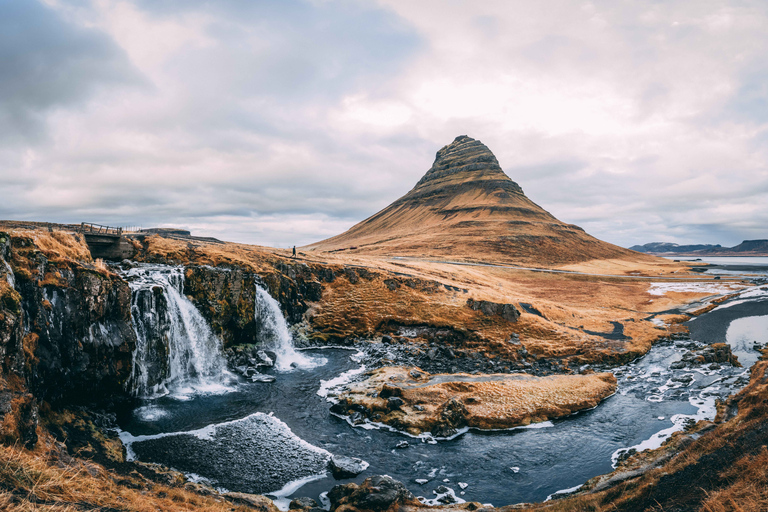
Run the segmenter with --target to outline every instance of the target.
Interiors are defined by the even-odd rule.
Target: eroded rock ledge
[[[429,374],[415,367],[385,367],[370,372],[364,381],[348,385],[338,396],[338,403],[331,409],[337,413],[350,415],[355,423],[367,419],[386,424],[414,435],[428,432],[438,437],[450,437],[466,426],[483,429],[504,429],[566,416],[581,410],[594,407],[601,401],[615,392],[617,385],[616,378],[610,373],[582,375],[557,375],[537,377],[526,374]]]

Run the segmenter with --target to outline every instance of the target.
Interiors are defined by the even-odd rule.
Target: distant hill
[[[636,245],[630,248],[632,250],[649,254],[688,255],[731,256],[768,256],[768,240],[764,239],[758,240],[746,240],[739,244],[730,248],[719,245],[700,244],[696,245],[680,245],[672,243],[657,242],[640,245]]]
[[[690,245],[679,245],[674,243],[658,242],[655,242],[642,245],[637,245],[630,247],[630,250],[651,254],[676,253],[685,253],[710,250],[719,249],[723,246],[719,245],[704,244]]]
[[[481,142],[466,136],[460,136],[438,151],[434,163],[412,190],[379,212],[339,235],[305,247],[309,250],[381,255],[426,257],[548,266],[611,258],[638,260],[648,258],[637,253],[599,240],[587,234],[580,227],[562,222],[528,198],[520,186],[505,174],[492,152]]]

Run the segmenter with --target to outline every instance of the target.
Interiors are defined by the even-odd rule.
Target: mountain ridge
[[[730,255],[753,256],[768,256],[768,239],[758,239],[754,240],[745,240],[733,247],[724,247],[719,244],[714,245],[710,244],[701,244],[679,245],[674,243],[660,242],[654,242],[630,247],[628,249],[649,254],[660,254],[683,255],[689,254],[698,255],[723,256]]]

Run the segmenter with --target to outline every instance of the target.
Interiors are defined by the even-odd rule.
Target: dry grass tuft
[[[56,231],[50,232],[42,230],[38,230],[16,229],[11,231],[11,236],[25,237],[32,238],[38,248],[50,261],[57,262],[68,261],[81,263],[85,262],[89,263],[93,261],[89,249],[80,235],[62,231]]]
[[[763,445],[761,450],[756,456],[745,456],[720,476],[732,480],[733,484],[723,489],[708,494],[707,498],[702,505],[702,512],[763,512],[768,510],[768,448]]]
[[[176,512],[186,511],[223,512],[254,510],[250,507],[234,505],[218,496],[203,496],[183,488],[172,488],[158,484],[148,485],[143,481],[130,477],[120,477],[95,464],[67,458],[59,459],[54,454],[43,451],[31,452],[16,447],[0,446],[0,509],[15,512],[34,510],[61,511],[78,510],[96,510],[102,508],[113,510],[143,512],[155,512],[159,511]],[[262,512],[277,512],[275,506],[267,505]]]

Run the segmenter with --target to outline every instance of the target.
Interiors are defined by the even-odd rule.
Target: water
[[[257,285],[255,300],[255,316],[262,326],[260,334],[265,347],[272,350],[276,355],[275,365],[278,371],[291,371],[298,368],[312,368],[326,363],[322,357],[315,358],[309,357],[297,351],[294,347],[291,333],[277,301],[264,289]]]
[[[131,314],[137,337],[137,346],[133,356],[132,391],[136,396],[147,397],[172,393],[181,398],[185,398],[196,392],[223,392],[228,389],[223,385],[231,377],[226,370],[226,363],[221,353],[222,345],[200,313],[183,293],[184,279],[184,268],[159,265],[142,265],[126,271],[123,277],[128,281],[132,291]]]
[[[347,421],[328,412],[335,385],[362,372],[365,354],[343,349],[297,351],[290,343],[290,334],[275,301],[265,293],[260,294],[259,313],[266,328],[267,343],[282,354],[277,365],[266,371],[277,379],[272,384],[239,381],[228,394],[195,394],[182,401],[172,394],[142,401],[137,408],[121,413],[119,420],[130,453],[140,460],[160,462],[232,491],[272,493],[282,496],[310,496],[316,499],[337,483],[358,482],[373,474],[387,474],[405,483],[415,495],[434,499],[437,486],[451,487],[459,499],[500,505],[543,500],[559,490],[577,487],[593,476],[610,472],[619,455],[628,448],[644,449],[659,446],[672,432],[682,429],[687,419],[714,418],[714,401],[733,393],[748,381],[748,366],[758,355],[750,341],[768,342],[768,299],[759,289],[751,289],[751,298],[730,301],[691,322],[693,339],[707,342],[728,340],[745,367],[669,369],[689,348],[690,340],[658,344],[642,359],[613,370],[619,382],[617,393],[593,409],[563,419],[523,428],[497,432],[469,431],[449,441],[434,444],[390,430],[351,426]],[[336,481],[323,468],[330,453],[362,458],[371,466],[355,479]],[[410,445],[403,450],[395,447],[405,439]]]
[[[714,416],[714,397],[726,397],[746,370],[727,366],[718,371],[699,370],[669,370],[669,364],[679,359],[684,349],[671,343],[657,346],[641,361],[616,369],[620,390],[595,409],[561,420],[546,423],[543,428],[528,428],[499,432],[470,431],[451,441],[430,444],[396,432],[352,427],[346,420],[330,414],[328,401],[318,394],[322,381],[331,381],[343,372],[357,369],[361,365],[350,358],[350,351],[341,349],[311,350],[306,353],[328,359],[325,366],[285,373],[270,371],[278,379],[272,384],[242,382],[233,393],[217,396],[201,396],[184,403],[165,396],[153,402],[164,414],[148,419],[138,410],[120,419],[123,429],[135,436],[196,430],[214,424],[245,418],[256,412],[271,413],[285,423],[295,436],[316,447],[332,453],[362,458],[371,464],[357,479],[338,481],[326,476],[306,484],[296,492],[296,496],[317,496],[337,483],[360,481],[373,474],[387,474],[402,481],[417,495],[433,498],[432,491],[439,485],[451,486],[461,498],[502,505],[524,501],[540,501],[556,491],[582,484],[590,477],[612,471],[612,459],[619,450],[636,445],[653,446],[653,435],[666,428],[666,435],[681,428],[687,415],[698,418]],[[190,439],[188,444],[174,444],[175,449],[165,454],[162,443],[144,447],[138,442],[132,444],[140,459],[168,463],[178,469],[203,475],[219,475],[215,468],[206,468],[208,461],[195,458],[187,466],[172,454],[181,450],[199,454],[201,441]],[[253,484],[255,467],[239,465],[230,474],[214,483],[232,490],[263,493],[277,490],[292,479],[290,474],[269,488]],[[242,451],[237,436],[216,438],[205,452],[220,453],[220,463],[227,466],[232,456],[228,450]],[[260,458],[258,470],[271,474],[282,468],[264,468],[272,456]],[[469,484],[462,497],[457,486],[459,481]],[[405,449],[394,448],[404,439],[411,445]],[[684,375],[691,375],[691,382],[673,381]],[[429,480],[425,485],[416,484],[416,478]]]
[[[764,266],[768,267],[768,257],[758,257],[752,256],[734,257],[699,256],[701,257],[666,257],[664,258],[685,261],[699,261],[706,263],[720,265],[749,265]]]

